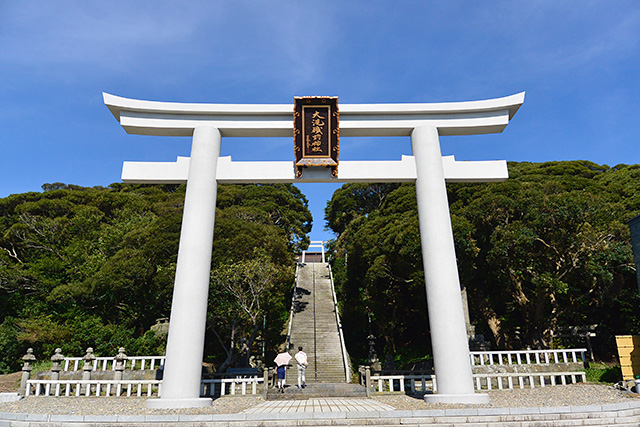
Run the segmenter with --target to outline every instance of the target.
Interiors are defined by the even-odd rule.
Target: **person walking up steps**
[[[299,345],[298,349],[298,353],[296,353],[294,357],[297,363],[298,375],[298,388],[306,388],[306,383],[305,372],[308,362],[307,356],[305,352],[303,352],[303,347]]]
[[[278,380],[277,385],[279,392],[284,393],[285,386],[285,382],[286,368],[288,364],[292,357],[289,353],[285,351],[277,355],[274,361],[277,367],[277,376]]]

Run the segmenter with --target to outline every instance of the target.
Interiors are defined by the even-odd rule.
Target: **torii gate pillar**
[[[441,152],[438,131],[435,127],[416,127],[411,134],[412,149],[416,164],[416,193],[426,290],[435,371],[437,382],[438,394],[425,395],[425,400],[432,402],[453,403],[483,403],[488,402],[488,395],[474,393],[470,360],[455,252],[453,235],[442,163],[439,159]]]
[[[401,161],[341,161],[337,178],[326,168],[310,168],[297,178],[294,162],[232,162],[230,158],[219,158],[221,137],[290,137],[293,133],[292,108],[288,105],[231,105],[171,103],[135,100],[103,94],[105,103],[128,133],[171,136],[193,136],[191,158],[178,158],[177,162],[124,162],[122,178],[125,182],[150,183],[187,183],[187,187],[161,398],[147,400],[147,408],[184,408],[210,405],[211,399],[199,398],[203,353],[217,183],[378,182],[415,182],[425,276],[427,300],[438,392],[424,397],[429,401],[451,403],[482,403],[488,401],[488,395],[474,393],[472,374],[445,182],[488,182],[503,181],[508,178],[506,161],[457,162],[452,156],[442,157],[438,135],[462,135],[496,133],[503,130],[524,101],[524,92],[508,97],[479,101],[431,104],[350,104],[340,106],[340,136],[410,136],[414,156],[402,156]]]
[[[221,135],[217,128],[202,126],[194,129],[183,215],[166,352],[166,359],[164,368],[161,399],[152,399],[147,401],[147,408],[162,408],[201,407],[211,405],[211,398],[200,398],[200,390],[210,275],[217,189],[216,173],[221,144]]]

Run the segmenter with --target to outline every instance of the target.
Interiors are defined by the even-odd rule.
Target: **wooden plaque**
[[[331,168],[332,176],[337,177],[337,172],[339,149],[339,120],[338,97],[294,97],[294,144],[296,172],[296,177],[301,177],[303,168],[308,167],[326,167]]]

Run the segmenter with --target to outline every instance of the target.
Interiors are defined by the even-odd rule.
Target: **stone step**
[[[283,394],[277,388],[272,388],[268,391],[267,400],[301,400],[313,398],[340,397],[366,397],[366,391],[364,387],[357,384],[335,383],[308,383],[304,389],[297,388],[297,378],[293,384],[287,384]]]

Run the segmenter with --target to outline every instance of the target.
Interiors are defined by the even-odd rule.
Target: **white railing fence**
[[[162,384],[162,380],[93,380],[27,380],[26,396],[158,396]],[[585,371],[562,372],[507,372],[473,373],[475,390],[530,388],[570,384],[587,381]],[[572,349],[470,352],[470,360],[473,367],[497,365],[543,365],[581,363],[585,360],[586,348]],[[374,392],[429,393],[437,393],[437,384],[435,375],[423,373],[382,373],[371,374],[370,390]],[[258,394],[259,383],[266,387],[263,376],[240,376],[231,378],[206,379],[201,381],[201,396],[208,397],[230,395]],[[125,362],[125,370],[157,369],[164,367],[165,356],[131,356]],[[93,371],[115,370],[115,362],[113,357],[96,357],[93,361]],[[84,365],[82,357],[66,357],[62,364],[63,371],[80,371]]]
[[[117,397],[128,396],[159,396],[161,392],[162,380],[28,380],[24,397],[35,396],[112,396]],[[201,397],[209,397],[231,395],[255,395],[259,393],[259,384],[264,384],[264,377],[258,376],[245,377],[210,379],[201,380]]]
[[[473,374],[474,386],[477,391],[483,390],[506,389],[511,390],[517,388],[523,389],[550,386],[573,384],[580,382],[586,382],[586,374],[582,372],[557,372],[553,373],[507,373]],[[389,392],[409,393],[414,394],[418,392],[429,393],[437,393],[437,387],[436,376],[423,374],[415,375],[407,375],[403,374],[387,375],[371,375],[371,391],[380,393]]]
[[[586,382],[586,372],[578,370],[570,371],[575,367],[561,366],[552,367],[556,364],[579,364],[584,363],[587,349],[582,348],[574,349],[544,350],[492,351],[470,352],[470,361],[475,373],[473,374],[474,386],[476,390],[483,390],[525,388],[530,388],[572,384],[580,382]],[[437,393],[437,388],[436,376],[427,373],[406,371],[385,373],[384,371],[371,374],[369,387],[372,392],[427,393]],[[504,366],[499,370],[505,370],[509,372],[484,372],[476,372],[486,370],[481,366]],[[509,365],[521,365],[511,370],[520,370],[526,372],[511,372]],[[531,367],[533,372],[527,371],[527,364]],[[550,366],[545,372],[545,365]]]
[[[472,366],[497,365],[515,365],[538,364],[569,363],[584,363],[587,349],[583,348],[576,349],[542,350],[495,351],[486,351],[470,352],[470,359]]]
[[[385,375],[381,374],[379,375],[371,375],[371,386],[373,392],[398,392],[407,393],[405,392],[415,393],[419,391],[424,392],[431,392],[435,393],[437,391],[437,387],[435,379],[435,375],[427,375],[423,374],[413,375],[403,374]]]
[[[127,370],[146,370],[163,369],[165,361],[165,356],[129,356],[127,360],[124,361],[124,368]],[[114,357],[96,357],[92,362],[94,371],[104,371],[115,370],[115,362]],[[65,357],[62,366],[63,371],[78,371],[83,370],[84,362],[82,357]]]
[[[48,380],[28,380],[25,397],[34,396],[116,396],[116,397],[123,396],[158,396],[161,389],[162,381],[158,380]]]
[[[481,374],[473,374],[475,390],[509,389],[520,388],[520,389],[550,386],[573,384],[580,382],[586,382],[586,372],[555,372],[553,373],[503,373]]]
[[[203,397],[207,397],[231,395],[245,395],[249,394],[254,395],[258,394],[258,383],[264,383],[264,377],[253,376],[255,377],[241,378],[227,378],[202,380],[200,395]]]

